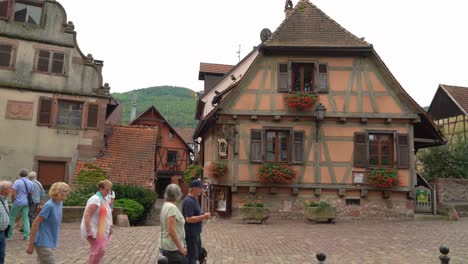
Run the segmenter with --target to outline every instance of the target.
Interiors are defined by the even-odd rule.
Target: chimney
[[[291,14],[293,9],[293,5],[292,0],[286,0],[285,8],[284,13],[285,11],[285,18],[288,18]]]
[[[130,121],[131,123],[136,117],[136,98],[137,100],[136,94],[134,94],[132,100],[131,112]]]

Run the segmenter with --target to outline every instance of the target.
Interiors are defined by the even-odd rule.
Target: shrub
[[[113,184],[113,189],[116,195],[116,200],[125,198],[132,199],[136,201],[143,206],[144,210],[142,217],[137,222],[141,223],[145,218],[151,211],[153,207],[156,200],[157,195],[155,191],[136,185]]]
[[[249,203],[245,203],[244,206],[245,207],[253,207],[262,208],[266,206],[262,203],[261,203],[247,202]]]
[[[399,184],[399,182],[398,175],[396,171],[392,169],[371,169],[369,173],[368,181],[373,187],[388,188]]]
[[[446,145],[425,149],[419,152],[418,155],[419,160],[422,164],[420,171],[426,179],[441,178],[455,178],[468,179],[468,161],[466,157],[468,157],[468,141],[460,139],[450,145]]]
[[[64,201],[63,205],[66,206],[85,206],[88,199],[98,191],[97,186],[94,184],[76,184],[74,185],[73,185],[66,201]]]
[[[94,184],[99,182],[99,181],[107,179],[107,172],[105,171],[101,168],[94,165],[90,163],[86,163],[84,166],[88,169],[81,170],[78,174],[76,179],[76,183],[79,184]]]
[[[192,180],[197,179],[201,174],[201,166],[200,166],[196,164],[191,164],[193,165],[189,165],[185,171],[182,179],[184,183],[189,184],[190,184]]]
[[[259,171],[258,176],[261,182],[265,184],[288,184],[292,182],[296,175],[296,173],[292,167],[286,164],[264,163],[261,167]]]
[[[116,199],[114,202],[114,206],[117,207],[121,207],[124,209],[124,213],[128,215],[129,220],[132,225],[134,225],[140,221],[143,215],[144,209],[144,208],[141,204],[136,201],[132,199],[127,199],[123,198],[125,199]]]
[[[227,170],[227,166],[226,162],[212,162],[208,168],[210,176],[213,177],[217,178],[225,174],[226,170]]]

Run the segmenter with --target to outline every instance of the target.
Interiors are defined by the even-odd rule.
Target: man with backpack
[[[28,196],[30,196],[33,188],[33,184],[27,177],[28,173],[27,169],[22,168],[19,172],[20,179],[16,180],[13,185],[11,196],[13,203],[10,211],[9,222],[10,227],[6,240],[11,239],[13,235],[13,229],[17,217],[21,212],[23,223],[23,240],[29,240],[30,232],[30,226],[28,212],[29,214],[29,204],[30,204]]]
[[[45,192],[43,187],[41,183],[37,180],[37,176],[36,172],[32,171],[28,174],[28,179],[31,181],[33,186],[31,195],[34,203],[29,208],[29,219],[31,227],[33,222],[35,218],[38,213],[38,209],[40,212],[41,205],[42,207],[43,202],[42,202],[45,196]]]

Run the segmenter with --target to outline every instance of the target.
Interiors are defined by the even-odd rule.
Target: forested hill
[[[158,87],[153,87],[135,90],[123,93],[112,93],[112,96],[120,102],[123,106],[123,125],[129,124],[132,99],[134,95],[136,95],[137,109],[137,115],[153,104],[170,123],[174,127],[190,127],[194,128],[198,121],[194,119],[196,102],[193,91],[187,88],[172,86],[156,86]]]

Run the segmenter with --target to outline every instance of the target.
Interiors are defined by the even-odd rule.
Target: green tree
[[[460,140],[456,140],[453,144],[440,146],[426,149],[418,153],[418,157],[422,164],[420,170],[426,179],[441,178],[457,178],[468,179],[468,141]]]

